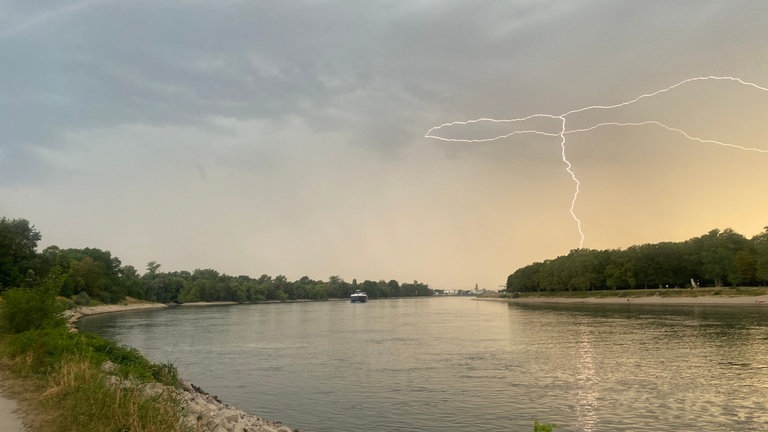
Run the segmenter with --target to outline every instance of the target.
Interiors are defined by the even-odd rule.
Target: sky
[[[768,90],[768,1],[458,1],[442,0],[372,1],[105,0],[0,2],[0,216],[27,219],[43,234],[39,247],[102,248],[143,273],[148,261],[157,261],[165,271],[211,268],[232,275],[357,279],[419,281],[438,289],[498,288],[519,267],[566,254],[575,248],[614,249],[655,242],[686,240],[714,229],[732,228],[750,239],[768,225]],[[697,80],[620,107],[573,112],[584,107],[617,105],[695,77],[736,77],[756,87],[731,80]],[[432,132],[451,141],[424,136],[436,125],[479,118],[517,119],[536,114],[550,114],[520,122],[453,125]],[[515,130],[537,130],[493,141],[465,142],[507,134]],[[694,140],[650,121],[686,132]]]

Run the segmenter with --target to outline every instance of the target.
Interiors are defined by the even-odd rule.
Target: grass
[[[56,373],[49,374],[46,378],[46,390],[42,393],[43,403],[58,410],[54,425],[54,431],[71,431],[90,432],[113,431],[117,432],[130,431],[183,431],[180,421],[183,410],[183,402],[178,394],[167,389],[155,395],[145,394],[146,385],[110,385],[106,378],[105,373],[89,359],[76,355],[63,359]]]
[[[181,421],[185,406],[181,396],[173,389],[179,382],[175,368],[169,364],[155,364],[148,361],[134,349],[119,345],[95,335],[68,332],[63,325],[18,333],[0,333],[0,356],[3,368],[12,372],[13,376],[27,392],[31,391],[37,396],[31,398],[33,417],[39,417],[35,431],[47,432],[192,432]],[[104,363],[113,365],[107,373],[103,367]],[[165,387],[153,383],[163,383]]]
[[[175,368],[168,364],[162,365],[152,363],[142,356],[136,349],[120,345],[108,340],[92,334],[70,332],[63,326],[33,330],[17,334],[9,334],[3,335],[2,353],[8,358],[15,359],[13,370],[24,376],[35,375],[45,375],[56,371],[66,356],[80,355],[92,364],[99,367],[108,361],[116,366],[118,376],[140,382],[156,381],[171,386],[177,386],[179,382]]]

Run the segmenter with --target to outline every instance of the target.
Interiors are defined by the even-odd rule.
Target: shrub
[[[86,306],[90,305],[91,299],[89,295],[84,291],[81,291],[81,292],[74,296],[74,303],[77,305],[82,306]]]
[[[46,328],[63,323],[61,315],[63,309],[56,300],[55,292],[44,285],[36,288],[11,288],[3,294],[3,303],[0,309],[0,329],[7,333],[21,333],[29,330]]]
[[[16,371],[24,375],[44,375],[55,369],[60,363],[63,355],[72,354],[78,351],[78,347],[75,341],[75,334],[70,333],[64,326],[50,328],[29,330],[25,332],[7,337],[7,351],[11,358],[23,358],[23,361],[16,361]]]
[[[534,423],[534,432],[553,432],[555,425],[550,423],[540,423],[536,420]]]

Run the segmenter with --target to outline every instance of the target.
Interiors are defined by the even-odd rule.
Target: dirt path
[[[25,432],[26,430],[17,411],[18,406],[15,400],[6,398],[1,392],[0,394],[0,431],[9,432]]]

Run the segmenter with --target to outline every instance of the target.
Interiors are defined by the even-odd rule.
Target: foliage
[[[536,420],[534,423],[534,432],[553,432],[555,425],[550,423],[540,423]]]
[[[51,275],[56,275],[57,293],[79,305],[88,305],[92,302],[115,303],[123,301],[127,295],[142,300],[165,303],[230,301],[235,302],[290,301],[302,299],[325,300],[332,298],[346,298],[357,289],[366,290],[370,299],[378,298],[434,295],[428,285],[420,282],[402,283],[395,280],[365,281],[360,284],[355,280],[350,283],[337,276],[331,276],[328,281],[314,280],[306,276],[292,282],[282,275],[275,276],[263,275],[258,278],[243,275],[230,276],[211,269],[198,269],[191,271],[160,272],[161,265],[154,261],[148,263],[144,274],[140,275],[135,267],[121,264],[120,259],[112,256],[110,252],[94,248],[62,249],[57,246],[49,246],[40,253],[34,251],[41,235],[25,219],[11,220],[1,218],[0,223],[0,292],[14,287],[37,288]]]
[[[82,249],[66,249],[61,252],[62,256],[60,259],[67,268],[68,295],[77,292],[85,292],[92,298],[105,303],[115,303],[125,298],[125,280],[121,278],[121,264],[119,259],[111,256],[111,252],[93,248],[86,248]]]
[[[351,283],[344,281],[340,276],[331,276],[328,281],[318,281],[305,276],[295,281],[289,281],[283,274],[274,278],[265,274],[256,279],[245,275],[233,276],[222,274],[212,269],[198,269],[191,273],[186,271],[162,273],[155,270],[141,276],[141,283],[144,290],[138,297],[146,300],[166,303],[173,302],[198,302],[231,301],[235,302],[288,301],[304,299],[315,300],[326,300],[330,298],[346,298],[357,289],[365,290],[372,299],[379,298],[413,296],[431,296],[433,292],[428,285],[415,281],[411,283],[400,283],[394,280],[377,282],[367,280],[359,285],[356,280]]]
[[[755,268],[756,273],[755,276],[758,280],[765,283],[768,279],[768,227],[765,227],[764,232],[752,239],[752,243],[754,247],[756,257]]]
[[[21,333],[28,330],[45,328],[59,324],[63,322],[60,314],[64,308],[56,301],[56,294],[59,288],[54,284],[44,284],[35,288],[13,288],[6,291],[3,295],[3,303],[0,307],[0,330],[7,333]]]
[[[73,299],[75,304],[79,306],[89,306],[91,302],[91,298],[90,297],[85,291],[82,291],[75,295]]]
[[[579,249],[573,250],[567,255],[531,264],[518,269],[507,278],[507,292],[558,292],[674,288],[742,286],[768,285],[768,226],[765,232],[750,239],[729,229],[722,230],[714,229],[703,235],[683,242],[666,242],[633,246],[626,249],[602,250]]]
[[[40,233],[25,219],[10,220],[4,217],[0,221],[0,292],[10,288],[25,285],[28,278],[34,279],[39,265],[36,253],[37,242],[41,239]]]

